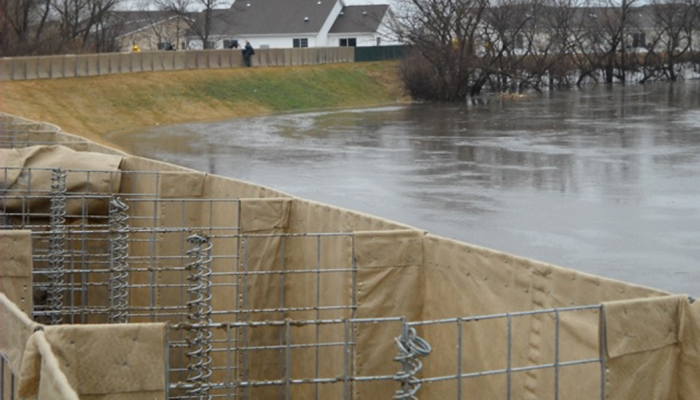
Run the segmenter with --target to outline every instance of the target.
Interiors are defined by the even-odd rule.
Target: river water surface
[[[309,113],[160,127],[138,132],[112,134],[107,139],[135,154],[271,187],[291,194],[384,217],[447,237],[599,275],[678,293],[700,295],[700,82],[669,85],[606,87],[550,93],[520,99],[494,100],[478,104],[440,105],[416,105],[360,110]]]

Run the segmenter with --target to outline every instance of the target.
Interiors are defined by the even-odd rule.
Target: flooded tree
[[[488,49],[489,43],[483,41],[483,14],[488,5],[487,0],[406,0],[397,6],[396,17],[400,27],[399,36],[405,41],[411,44],[412,50],[403,61],[401,67],[401,75],[411,95],[417,99],[447,101],[463,100],[470,94],[478,93],[487,80],[488,71],[482,65],[488,62],[488,57],[484,58],[484,48]]]
[[[501,91],[517,88],[523,84],[524,62],[532,51],[534,40],[533,34],[527,36],[528,32],[532,33],[535,29],[536,24],[535,11],[538,7],[538,1],[525,2],[518,0],[497,0],[499,1],[486,9],[485,14],[486,37],[490,44],[490,53],[489,58],[491,62],[484,66],[489,70],[490,86],[496,90]]]
[[[602,0],[595,2],[578,0],[401,0],[398,16],[400,36],[414,49],[402,64],[401,71],[405,83],[414,98],[447,101],[459,100],[481,93],[484,88],[493,91],[519,91],[529,89],[540,90],[557,86],[580,85],[590,82],[627,82],[633,79],[643,83],[650,79],[676,80],[696,54],[693,50],[699,30],[699,0],[653,0],[652,5],[642,5],[640,0]]]
[[[640,57],[642,65],[643,77],[639,80],[643,83],[648,81],[662,79],[676,82],[681,76],[685,65],[690,59],[693,43],[693,34],[698,31],[697,23],[700,16],[697,11],[697,2],[693,0],[687,0],[679,2],[675,0],[654,0],[648,8],[649,23],[653,28],[641,33],[646,40],[643,45],[644,49]]]
[[[632,16],[635,0],[624,0],[619,4],[614,0],[605,0],[597,7],[584,8],[587,14],[582,15],[582,25],[587,33],[581,36],[577,47],[578,53],[590,62],[590,68],[583,68],[586,74],[591,75],[593,71],[602,71],[603,81],[607,83],[613,83],[616,77],[619,81],[625,82],[626,61],[626,35],[632,27],[635,20]],[[583,73],[579,78],[579,84],[582,80]]]
[[[529,42],[533,43],[527,68],[536,87],[565,87],[571,85],[570,79],[575,72],[575,66],[570,57],[572,53],[578,31],[576,27],[576,0],[544,0],[535,11],[535,22],[534,27],[526,30],[526,36]]]

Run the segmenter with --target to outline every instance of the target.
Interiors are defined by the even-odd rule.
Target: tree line
[[[401,63],[401,75],[412,97],[418,99],[446,101],[462,100],[486,90],[497,91],[541,90],[579,85],[591,82],[645,82],[661,80],[677,81],[690,69],[700,73],[700,0],[395,0],[392,4],[395,16],[394,34],[411,48]],[[115,19],[115,10],[126,0],[0,0],[0,56],[16,56],[119,51],[118,35],[121,27]],[[206,49],[210,46],[209,38],[220,9],[228,4],[227,0],[143,0],[135,6],[143,10],[150,6],[178,17],[189,34],[200,38]],[[166,32],[156,36],[168,42]]]
[[[402,76],[411,95],[418,100],[459,101],[487,90],[500,92],[505,91],[538,90],[581,85],[590,82],[646,82],[660,80],[674,81],[682,79],[688,68],[700,73],[698,51],[700,44],[700,0],[655,0],[642,4],[637,0],[604,0],[595,4],[578,0],[461,0],[405,0],[397,6],[395,32],[413,47],[401,65]]]
[[[119,35],[123,33],[125,23],[119,13],[124,6],[130,6],[134,13],[142,12],[138,18],[149,20],[154,24],[144,24],[153,30],[162,29],[155,24],[162,12],[174,16],[188,33],[201,39],[206,48],[217,10],[228,6],[229,2],[222,0],[144,0],[133,2],[122,0],[0,0],[0,56],[8,57],[16,56],[93,53],[118,51],[123,44],[119,42]],[[168,32],[153,32],[160,37],[173,36]]]
[[[75,53],[90,51],[103,51],[113,39],[107,36],[108,30],[103,29],[109,11],[113,10],[120,0],[0,0],[0,56],[12,56]]]

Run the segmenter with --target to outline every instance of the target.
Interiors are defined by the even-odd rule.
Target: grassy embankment
[[[0,111],[34,120],[55,123],[65,131],[100,141],[102,135],[108,132],[137,129],[141,127],[199,121],[210,121],[238,117],[310,110],[373,106],[406,101],[398,76],[396,62],[374,62],[308,66],[213,70],[195,70],[129,74],[82,78],[5,82],[0,82]]]

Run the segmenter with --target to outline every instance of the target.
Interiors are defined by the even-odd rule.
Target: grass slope
[[[64,131],[84,136],[99,141],[102,134],[113,131],[138,129],[147,126],[211,120],[296,111],[383,105],[407,100],[402,92],[395,62],[371,62],[307,66],[212,70],[195,70],[130,74],[83,78],[0,82],[0,111],[34,120],[58,124]]]

